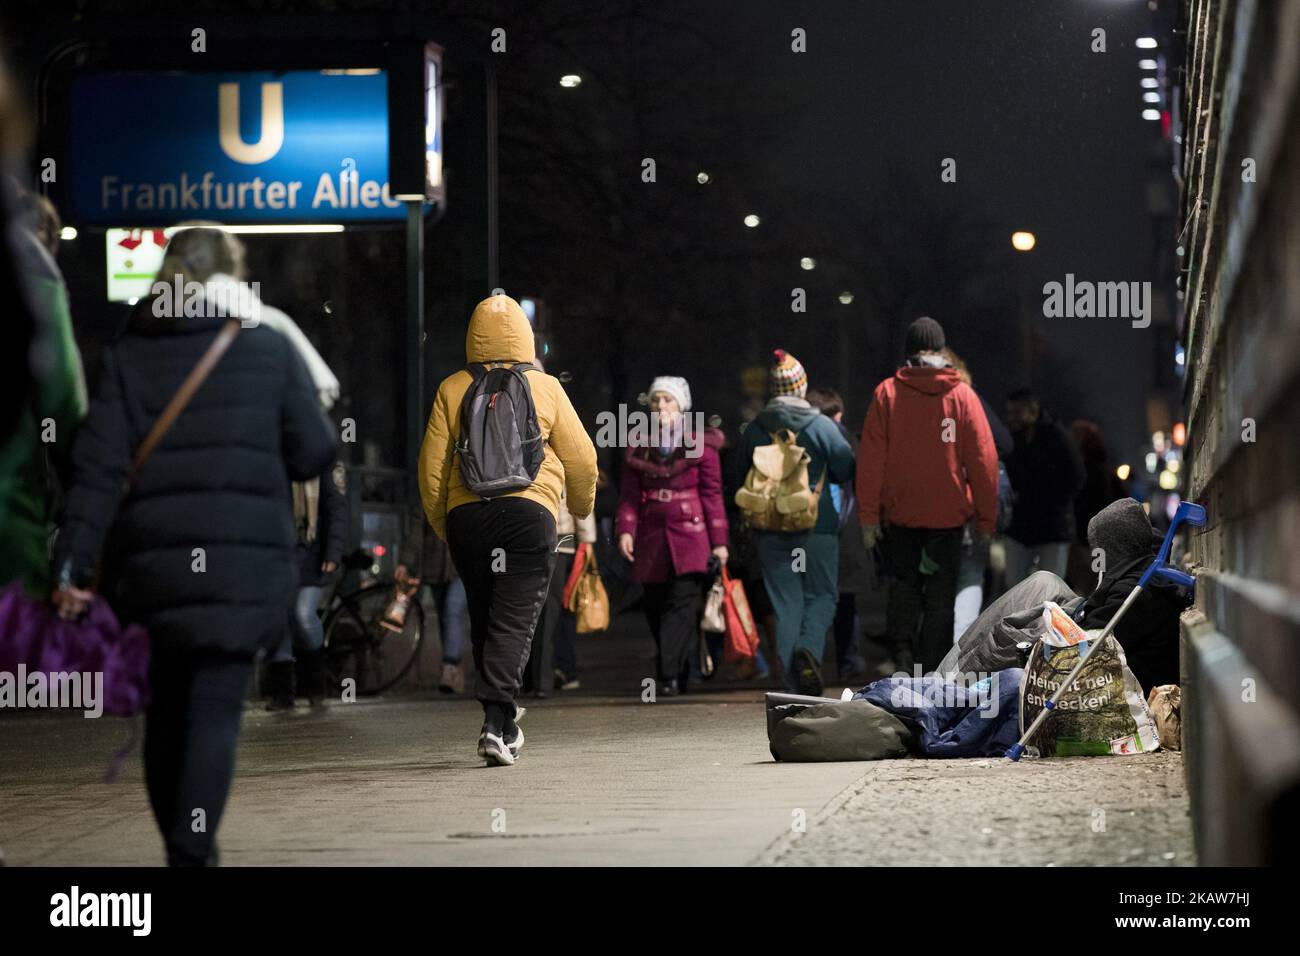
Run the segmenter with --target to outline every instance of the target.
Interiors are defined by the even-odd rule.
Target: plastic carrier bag
[[[1032,648],[1020,687],[1020,729],[1023,734],[1083,654],[1088,662],[1073,685],[1061,697],[1052,716],[1044,722],[1034,739],[1027,742],[1026,752],[1032,756],[1126,755],[1156,750],[1161,744],[1142,689],[1127,665],[1123,649],[1113,635],[1098,645],[1101,629],[1085,632],[1055,602],[1044,602],[1042,635]]]

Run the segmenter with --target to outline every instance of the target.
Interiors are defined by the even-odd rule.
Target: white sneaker
[[[516,724],[516,734],[514,738],[505,741],[507,747],[513,757],[517,758],[524,744],[524,734],[521,728]]]
[[[486,760],[488,765],[507,766],[513,765],[515,761],[514,754],[509,746],[507,746],[502,737],[485,731],[480,735],[478,747],[478,755]]]
[[[514,717],[514,721],[516,726],[516,735],[512,740],[505,741],[512,754],[517,757],[524,742],[524,737],[522,729],[519,724],[526,713],[526,708],[516,704],[516,712]]]

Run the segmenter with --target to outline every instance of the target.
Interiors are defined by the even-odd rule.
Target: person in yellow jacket
[[[474,661],[478,672],[477,693],[485,714],[477,752],[491,764],[512,765],[524,741],[516,720],[523,712],[515,703],[528,657],[532,635],[547,592],[555,560],[557,522],[562,492],[573,515],[581,519],[593,511],[597,473],[596,451],[559,380],[538,368],[525,371],[544,445],[544,457],[532,485],[488,500],[475,495],[462,482],[456,446],[459,439],[461,401],[474,379],[468,370],[458,371],[440,383],[420,452],[418,483],[426,516],[436,534],[447,542],[466,589]],[[506,295],[494,295],[477,304],[466,337],[466,363],[536,363],[533,331],[519,304]]]

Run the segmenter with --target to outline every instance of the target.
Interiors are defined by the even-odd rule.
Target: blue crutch
[[[1203,506],[1184,500],[1179,505],[1156,557],[1092,646],[1097,647],[1109,637],[1146,585],[1154,578],[1160,578],[1188,588],[1194,588],[1195,576],[1166,564],[1174,536],[1182,523],[1199,528],[1206,524],[1206,512]],[[1056,706],[1059,700],[1078,678],[1085,667],[1089,654],[1081,654],[1078,661],[1050,698],[1017,743],[1007,750],[1005,756],[1012,761],[1018,761],[1024,752],[1027,742],[1032,739]]]

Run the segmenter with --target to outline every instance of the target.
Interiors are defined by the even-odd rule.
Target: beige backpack
[[[752,453],[752,464],[743,485],[735,494],[735,500],[753,529],[765,531],[805,531],[813,528],[817,521],[819,500],[825,473],[814,488],[810,488],[808,468],[810,460],[809,452],[795,443],[795,435],[786,428],[771,434],[772,444],[757,446]]]

